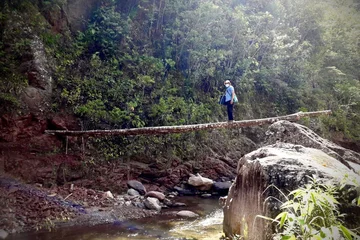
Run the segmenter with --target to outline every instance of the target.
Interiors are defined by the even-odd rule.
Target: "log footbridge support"
[[[277,121],[283,120],[292,121],[297,121],[304,117],[314,117],[322,115],[330,115],[332,110],[323,110],[325,111],[307,112],[299,112],[294,114],[282,116],[268,118],[248,120],[235,121],[227,122],[222,122],[199,124],[172,126],[147,127],[141,128],[120,129],[98,130],[85,130],[81,131],[63,130],[45,130],[45,133],[66,136],[96,137],[102,137],[119,135],[119,136],[142,135],[161,135],[166,134],[181,133],[204,130],[227,128],[239,128],[244,127],[257,126],[267,124],[271,124]]]
[[[81,145],[81,156],[84,161],[85,157],[85,145],[86,139],[90,137],[95,138],[105,137],[110,136],[119,136],[142,135],[158,135],[189,132],[196,131],[226,128],[238,128],[245,127],[258,126],[267,124],[271,124],[278,121],[283,120],[292,121],[297,121],[304,117],[314,117],[322,115],[330,115],[332,110],[323,110],[325,111],[307,112],[299,112],[294,114],[276,117],[259,119],[224,122],[198,124],[174,126],[168,126],[148,127],[140,128],[120,129],[98,130],[84,130],[80,131],[64,130],[45,130],[45,134],[51,134],[59,136],[66,136],[66,143],[65,141],[66,149],[65,151],[68,155],[68,139],[70,136],[77,137],[81,137],[82,144]],[[127,175],[128,181],[130,178],[130,166],[129,159],[127,159],[128,171]]]

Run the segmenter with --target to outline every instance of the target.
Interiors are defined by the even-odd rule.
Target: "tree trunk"
[[[165,134],[180,133],[203,130],[211,129],[228,128],[237,128],[253,126],[268,124],[271,124],[279,120],[296,121],[300,120],[303,117],[312,117],[322,115],[330,115],[332,110],[323,110],[325,111],[309,112],[300,112],[293,114],[289,115],[270,118],[247,120],[228,122],[223,122],[200,124],[173,126],[148,127],[140,128],[122,129],[100,130],[73,131],[67,130],[46,130],[45,133],[50,134],[54,134],[68,136],[86,136],[97,137],[115,135],[120,135],[124,136],[133,135],[158,135]]]

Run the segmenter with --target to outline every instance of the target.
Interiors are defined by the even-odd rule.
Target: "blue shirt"
[[[225,102],[230,101],[231,101],[232,97],[232,93],[234,92],[234,87],[232,86],[228,86],[230,87],[227,87],[225,94]]]

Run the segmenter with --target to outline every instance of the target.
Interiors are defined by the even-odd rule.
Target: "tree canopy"
[[[220,94],[224,91],[223,82],[226,78],[232,81],[240,103],[236,105],[235,118],[240,119],[270,117],[302,111],[333,110],[335,116],[326,119],[327,125],[353,139],[360,139],[360,54],[360,25],[359,4],[351,0],[318,1],[302,0],[256,0],[252,1],[234,0],[146,0],[128,1],[102,0],[87,22],[85,30],[79,32],[53,31],[47,15],[61,12],[67,1],[26,0],[22,1],[3,1],[0,19],[1,30],[0,47],[0,101],[2,106],[18,106],[17,94],[27,83],[17,66],[28,46],[28,40],[33,35],[39,35],[46,45],[47,53],[54,61],[54,74],[57,92],[53,101],[53,110],[67,108],[84,119],[92,126],[108,128],[123,128],[204,123],[222,120],[225,112],[217,102]],[[26,27],[33,28],[31,35],[23,32]],[[17,21],[22,30],[11,27]],[[27,13],[31,21],[23,19]]]

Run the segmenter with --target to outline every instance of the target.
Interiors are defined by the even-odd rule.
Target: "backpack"
[[[237,103],[238,101],[238,99],[235,93],[233,100],[233,103]]]
[[[225,99],[226,99],[225,95],[221,95],[218,103],[222,105],[225,105]]]
[[[218,103],[224,105],[225,105],[225,99],[226,99],[225,95],[221,95]],[[233,103],[237,103],[238,101],[238,99],[235,93],[233,100]]]

